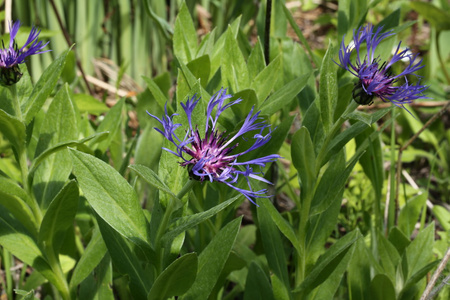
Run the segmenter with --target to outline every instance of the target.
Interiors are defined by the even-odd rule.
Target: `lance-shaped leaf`
[[[165,234],[163,238],[164,241],[170,240],[174,238],[183,232],[193,227],[210,218],[236,201],[240,196],[240,194],[224,202],[217,205],[206,211],[192,215],[186,216],[181,218],[171,225],[169,228],[170,231]]]
[[[79,190],[76,182],[72,180],[62,188],[60,192],[55,197],[50,204],[43,218],[40,228],[38,240],[41,243],[45,243],[49,246],[53,246],[54,252],[58,253],[66,232],[68,228],[73,226],[73,222],[78,206]]]
[[[306,199],[307,197],[312,196],[313,189],[316,181],[315,166],[316,162],[314,147],[308,130],[306,127],[302,127],[295,133],[292,139],[291,150],[292,161],[294,165],[298,172],[301,181],[301,185],[302,189],[301,191],[302,199]]]
[[[107,251],[106,246],[98,229],[96,229],[93,233],[92,237],[83,254],[80,258],[74,270],[70,283],[70,291],[74,294],[76,288],[94,269],[100,262],[105,255]]]
[[[36,149],[36,156],[38,156],[43,152],[49,148],[60,143],[75,140],[78,136],[78,120],[74,103],[72,101],[68,85],[67,84],[60,89],[51,103],[41,126],[38,143]],[[71,159],[66,149],[50,155],[40,166],[36,171],[34,175],[33,189],[37,200],[41,207],[46,209],[50,203],[64,185],[70,175],[72,168]]]
[[[329,131],[334,121],[334,113],[337,101],[338,96],[337,79],[336,70],[336,66],[332,59],[332,55],[334,54],[334,50],[332,45],[330,45],[323,59],[320,70],[319,89],[320,110],[325,132]]]
[[[326,280],[339,265],[341,261],[345,258],[345,255],[350,249],[353,245],[361,236],[361,235],[358,229],[357,229],[347,234],[344,237],[340,239],[323,254],[318,260],[316,264],[300,286],[295,289],[294,292],[298,293],[300,292],[304,296],[317,287]]]
[[[200,255],[198,261],[198,269],[197,276],[194,283],[191,288],[183,298],[184,300],[191,299],[207,299],[218,279],[232,248],[238,233],[242,218],[239,218],[232,221],[220,230]]]
[[[25,142],[25,126],[20,120],[15,117],[10,115],[4,111],[0,109],[0,131],[10,142],[17,150],[19,150],[24,140]]]
[[[198,261],[197,255],[194,253],[189,253],[182,256],[169,265],[156,279],[151,289],[147,299],[150,300],[163,300],[175,296],[181,296],[191,287],[196,278],[197,273]]]
[[[71,47],[61,54],[58,58],[54,60],[48,68],[44,71],[39,80],[36,84],[30,96],[22,105],[21,109],[22,113],[25,117],[25,123],[29,124],[34,117],[41,108],[54,88],[57,82],[64,67],[68,53],[71,51]]]
[[[145,218],[135,191],[121,175],[111,166],[93,156],[81,152],[70,148],[74,168],[73,172],[77,178],[80,187],[89,203],[92,207],[103,220],[118,232],[131,241],[142,246],[147,247],[147,226]]]

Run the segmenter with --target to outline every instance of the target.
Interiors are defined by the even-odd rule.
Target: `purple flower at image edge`
[[[3,42],[0,51],[0,84],[8,86],[17,83],[23,75],[20,71],[20,67],[17,65],[24,63],[26,58],[29,56],[50,51],[50,50],[41,51],[49,42],[44,44],[42,41],[38,41],[38,37],[40,33],[37,28],[33,27],[24,45],[19,49],[15,39],[20,27],[20,21],[18,21],[9,24],[10,34],[10,39],[9,46],[6,48]]]
[[[375,30],[374,25],[369,25],[361,27],[353,34],[353,39],[347,47],[343,37],[339,53],[339,63],[335,63],[359,78],[359,82],[355,84],[353,92],[353,98],[358,104],[365,105],[369,105],[373,103],[374,97],[378,97],[385,102],[390,102],[399,107],[405,108],[403,104],[408,104],[419,98],[428,98],[422,93],[429,87],[420,83],[420,77],[415,72],[423,68],[422,59],[416,63],[418,54],[413,55],[408,48],[404,49],[400,49],[401,41],[398,45],[392,58],[388,61],[381,63],[380,58],[375,56],[376,48],[382,40],[395,34],[391,31],[382,33],[382,25]],[[392,65],[400,60],[409,62],[406,68],[398,75],[392,74],[391,69]],[[407,75],[412,75],[418,78],[416,84],[413,84],[408,81]],[[361,55],[361,44],[366,44],[367,51],[363,58]],[[356,51],[356,60],[353,64],[350,58],[353,51]],[[399,84],[400,80],[404,84]]]
[[[220,89],[209,101],[206,112],[206,124],[204,137],[200,134],[197,124],[192,124],[192,114],[200,99],[194,96],[181,105],[187,117],[189,125],[182,140],[174,131],[182,125],[173,122],[174,114],[169,117],[166,107],[165,114],[161,119],[147,112],[151,116],[161,123],[163,130],[154,128],[159,132],[176,147],[176,152],[166,148],[162,148],[175,155],[181,159],[180,165],[187,168],[191,178],[202,182],[206,180],[211,182],[215,181],[225,184],[244,195],[247,199],[256,205],[254,198],[268,198],[266,189],[254,191],[250,183],[250,178],[269,184],[272,183],[263,178],[262,168],[268,163],[276,161],[281,156],[274,154],[246,161],[238,161],[239,157],[266,144],[270,140],[272,131],[270,125],[266,124],[259,116],[260,112],[253,114],[254,106],[250,111],[240,129],[232,136],[227,136],[217,130],[218,118],[224,110],[242,101],[242,99],[234,100],[225,105],[225,100],[231,98],[226,89]],[[233,154],[233,150],[238,146],[237,139],[252,131],[256,132],[253,136],[253,144],[245,151]],[[236,186],[240,175],[246,179],[249,189],[243,189]],[[252,165],[257,167],[259,171],[253,169]],[[215,114],[212,112],[216,109]]]

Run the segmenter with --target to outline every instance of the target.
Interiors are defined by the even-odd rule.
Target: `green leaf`
[[[31,121],[41,108],[54,88],[57,82],[64,67],[67,55],[71,51],[71,47],[65,51],[55,60],[51,64],[48,68],[44,71],[39,80],[34,87],[30,97],[22,104],[21,109],[24,116],[25,124],[29,124]]]
[[[265,114],[270,116],[282,108],[288,106],[292,101],[303,89],[307,85],[308,80],[312,73],[307,73],[309,74],[302,75],[295,79],[291,81],[275,92],[267,99],[260,105],[259,110],[261,110],[261,114]]]
[[[336,193],[336,191],[340,191],[344,189],[348,179],[356,164],[364,152],[359,153],[354,155],[345,167],[345,162],[338,159],[330,161],[330,165],[328,166],[315,190],[314,198],[311,204],[311,209],[310,214],[312,215],[320,213],[327,209],[334,201],[338,200],[337,197],[341,197],[340,193]]]
[[[247,66],[242,53],[232,32],[231,27],[229,27],[225,34],[226,34],[226,39],[222,55],[221,65],[222,83],[223,87],[229,87],[233,94],[243,89],[249,88],[250,86],[249,74]]]
[[[247,276],[246,283],[244,291],[244,300],[275,300],[271,286],[268,278],[263,269],[256,263],[252,261],[250,264]]]
[[[21,71],[23,75],[19,82],[16,83],[17,95],[19,98],[20,103],[23,103],[31,95],[33,88],[33,84],[26,64],[22,64],[20,67]]]
[[[240,23],[242,16],[238,16],[232,23],[228,28],[219,38],[215,44],[211,56],[211,74],[215,74],[222,65],[222,60],[227,38],[228,36],[228,31],[231,31],[234,38],[235,39],[237,39],[237,35],[240,25]]]
[[[372,118],[372,114],[367,113],[358,111],[354,111],[349,114],[346,116],[350,119],[360,121],[370,126],[373,123]]]
[[[110,146],[121,126],[122,120],[123,111],[125,102],[125,98],[123,98],[115,104],[108,112],[103,120],[100,124],[97,129],[97,133],[102,132],[109,131],[109,134],[106,139],[98,144],[96,148],[100,150],[101,152],[105,152],[108,147]],[[92,148],[94,141],[89,144]]]
[[[89,203],[96,212],[109,225],[122,235],[138,245],[146,247],[147,233],[147,226],[145,218],[135,191],[128,183],[114,168],[102,161],[92,156],[70,148],[70,152],[73,163],[73,172],[77,178],[80,187]]]
[[[238,195],[217,205],[206,211],[192,215],[185,216],[170,225],[169,230],[171,230],[164,235],[163,240],[165,242],[174,238],[185,231],[199,224],[215,215],[227,207],[235,202],[241,195]]]
[[[251,79],[256,77],[262,71],[266,68],[263,51],[260,39],[258,37],[257,41],[253,47],[248,59],[247,65],[249,73],[249,76]],[[265,99],[261,99],[262,102]],[[252,84],[253,86],[253,81]]]
[[[410,276],[407,280],[400,294],[401,295],[407,292],[407,290],[414,286],[417,283],[421,280],[436,266],[440,263],[440,260],[436,260],[426,265],[422,268]],[[401,296],[397,298],[401,299]]]
[[[315,153],[318,154],[323,142],[324,134],[323,124],[321,118],[320,111],[317,106],[317,101],[314,101],[309,107],[306,112],[303,120],[302,125],[307,128],[310,133],[311,139],[313,141]]]
[[[294,230],[287,220],[283,218],[279,212],[278,212],[270,201],[259,201],[260,205],[264,207],[267,211],[278,228],[283,234],[292,244],[299,254],[301,253],[300,247],[300,243],[298,240]]]
[[[2,205],[33,235],[31,236],[37,236],[39,226],[30,207],[27,203],[29,203],[32,201],[24,190],[14,181],[4,177],[0,177],[0,204]]]
[[[414,240],[408,245],[405,251],[403,258],[406,263],[406,267],[403,263],[404,268],[405,266],[407,271],[402,274],[407,274],[405,278],[410,278],[414,274],[428,264],[432,256],[433,252],[435,230],[434,221],[425,228],[421,230]]]
[[[450,14],[446,11],[441,9],[430,3],[415,1],[409,3],[410,7],[421,15],[434,27],[439,31],[444,30],[450,30]]]
[[[187,68],[192,72],[196,79],[200,80],[201,85],[204,89],[206,87],[210,74],[210,60],[209,55],[205,55],[193,60],[186,64]]]
[[[332,56],[334,53],[334,47],[330,45],[323,59],[320,71],[319,88],[319,93],[320,107],[321,115],[324,127],[326,133],[328,133],[334,120],[334,113],[337,101],[338,95],[337,81],[336,68],[336,64],[332,61]]]
[[[175,296],[181,296],[190,288],[196,279],[198,263],[198,259],[196,253],[189,253],[182,256],[169,265],[156,279],[148,295],[148,300],[163,300]]]
[[[61,190],[55,197],[50,204],[43,218],[40,228],[38,239],[39,244],[44,243],[48,246],[53,246],[55,255],[57,255],[62,244],[63,243],[66,231],[72,226],[78,207],[79,190],[76,181],[72,180],[61,189]]]
[[[407,199],[406,203],[401,209],[398,218],[398,225],[399,229],[403,231],[406,236],[410,236],[415,228],[417,222],[420,214],[426,204],[426,201],[428,196],[428,192],[420,192],[419,194],[411,198]]]
[[[397,228],[399,227],[393,227],[389,233],[388,238],[388,239],[397,250],[401,256],[404,252],[406,248],[410,243],[410,240],[403,234],[404,233]]]
[[[97,115],[97,116],[101,114],[109,111],[109,107],[105,105],[106,104],[102,102],[90,95],[86,94],[75,94],[73,98],[80,112],[82,113],[86,112],[90,114]]]
[[[186,64],[195,58],[195,54],[197,51],[197,36],[195,28],[193,23],[192,18],[185,2],[183,2],[175,22],[175,26],[173,40],[173,47],[175,56],[184,63]]]
[[[215,40],[215,36],[217,29],[218,28],[214,28],[213,30],[209,32],[204,36],[203,37],[198,48],[197,54],[196,57],[199,57],[205,55],[211,55],[214,45]]]
[[[73,272],[70,282],[70,290],[72,294],[74,294],[78,285],[89,275],[100,262],[105,255],[107,250],[106,246],[98,229],[95,229],[93,233],[92,237],[84,252],[80,258]]]
[[[371,120],[370,124],[366,124],[364,121],[359,121],[353,124],[348,128],[333,138],[326,151],[325,159],[323,159],[322,165],[324,165],[333,155],[341,150],[348,142],[368,128],[368,126],[372,124],[382,118],[390,109],[383,109],[385,110],[380,110],[374,113]],[[379,132],[373,132],[367,139],[367,145],[364,144],[364,147],[367,148],[371,143],[372,139],[379,135]],[[361,146],[363,147],[363,142],[361,142]]]
[[[20,120],[15,117],[10,115],[4,111],[0,109],[0,132],[8,139],[11,144],[15,147],[16,151],[20,151],[22,144],[25,140],[26,133],[25,132],[25,126]]]
[[[445,207],[438,205],[434,205],[433,210],[432,208],[433,213],[436,217],[439,222],[439,224],[443,227],[444,231],[449,232],[450,230],[450,213]]]
[[[102,140],[108,136],[109,132],[100,132],[95,134],[81,140],[68,141],[66,142],[59,143],[49,148],[43,152],[36,158],[34,159],[32,164],[30,168],[30,175],[32,178],[32,175],[36,170],[39,165],[50,155],[59,151],[64,150],[69,147],[78,146],[83,144],[89,141],[94,139],[95,143]]]
[[[166,103],[169,102],[167,98],[158,86],[152,79],[145,76],[142,76],[142,77],[146,83],[148,88],[159,105],[162,110],[166,107]],[[168,113],[170,116],[174,113],[173,109],[171,105],[167,105]]]
[[[25,263],[31,266],[49,280],[53,284],[58,287],[58,281],[55,276],[35,240],[23,226],[20,222],[11,216],[5,208],[0,204],[0,245],[12,253],[12,254]]]
[[[275,299],[291,299],[290,286],[286,259],[282,240],[277,227],[265,205],[260,205],[257,209],[258,220],[261,233],[261,237],[264,249],[265,255],[267,259],[269,267],[273,274],[271,277]],[[258,201],[258,202],[268,201],[266,198]]]
[[[180,66],[183,73],[180,73],[178,78],[185,82],[186,87],[186,91],[179,93],[180,90],[177,85],[177,92],[181,95],[177,94],[177,98],[178,102],[185,102],[188,96],[192,96],[197,93],[202,99],[199,104],[204,103],[210,99],[211,97],[208,92],[204,89],[198,79],[191,71],[186,65],[180,62]],[[180,84],[180,82],[177,83]]]
[[[150,0],[145,0],[146,4],[145,2],[144,8],[145,8],[147,13],[150,17],[156,24],[164,35],[166,39],[170,39],[170,36],[173,35],[173,31],[171,26],[170,25],[165,19],[160,17],[153,11],[151,6],[150,4]]]
[[[307,231],[306,244],[306,262],[316,262],[318,258],[325,251],[324,246],[327,242],[330,236],[335,229],[338,222],[338,218],[341,208],[344,190],[332,192],[337,195],[335,199],[327,209],[321,213],[309,217]]]
[[[207,299],[219,277],[236,239],[242,219],[242,216],[232,221],[222,228],[201,253],[198,259],[198,267],[197,276],[192,286],[187,293],[182,299],[186,300],[189,299]]]
[[[371,274],[374,269],[376,273],[382,273],[377,271],[377,263],[374,258],[368,247],[363,240],[364,239],[359,239],[355,244],[355,250],[351,261],[348,267],[347,274],[346,274],[348,285],[348,299],[357,299],[366,300],[370,299],[369,288],[372,276]]]
[[[37,157],[49,148],[61,143],[74,140],[78,137],[78,131],[77,116],[74,104],[71,99],[69,88],[67,84],[59,90],[52,102],[46,114],[40,129],[39,139],[37,144],[35,157]],[[51,155],[41,163],[34,174],[33,189],[37,200],[41,207],[45,210],[53,199],[64,185],[70,175],[72,168],[70,157],[67,150],[59,149],[62,150]]]
[[[339,287],[344,276],[344,272],[347,270],[349,263],[353,258],[356,246],[352,246],[349,250],[345,252],[344,256],[342,258],[337,264],[335,268],[329,274],[325,274],[326,280],[317,287],[313,292],[314,296],[313,299],[321,300],[322,299],[333,299],[334,296]]]
[[[135,299],[146,299],[147,296],[150,289],[150,275],[148,271],[144,270],[142,263],[138,258],[136,254],[138,249],[108,224],[104,219],[97,215],[97,221],[103,238],[114,265],[120,273],[128,275],[130,279],[129,283],[130,291]]]
[[[377,247],[378,255],[380,263],[384,270],[384,274],[389,277],[392,282],[396,282],[396,273],[397,267],[401,260],[400,256],[395,246],[380,233],[377,233]]]
[[[302,127],[292,136],[291,151],[292,161],[294,166],[297,170],[301,181],[302,193],[302,199],[306,199],[306,197],[312,196],[312,195],[316,180],[315,167],[315,157],[314,146],[311,140],[309,132],[306,127]]]
[[[95,295],[97,299],[114,300],[115,298],[113,291],[113,272],[112,261],[110,255],[105,255],[98,265],[94,270],[95,274],[94,278],[94,282],[96,286],[95,289]],[[81,292],[78,298],[86,298],[88,297],[81,296]]]
[[[262,102],[265,100],[274,87],[275,84],[280,72],[281,66],[281,57],[279,54],[276,58],[271,61],[269,65],[262,70],[251,82],[250,87],[257,91],[257,99]]]
[[[251,89],[244,89],[234,94],[232,98],[230,98],[230,102],[239,98],[244,100],[237,105],[235,105],[231,106],[231,110],[232,110],[239,120],[244,120],[247,116],[252,107],[257,105],[258,101],[258,99],[255,90]]]
[[[17,295],[21,295],[22,296],[21,300],[32,300],[37,299],[39,298],[35,298],[35,294],[34,290],[27,291],[18,289],[14,289],[14,291]]]
[[[366,152],[360,158],[359,162],[363,168],[364,172],[371,182],[373,188],[375,192],[376,202],[381,200],[383,184],[384,184],[384,171],[382,149],[381,145],[381,141],[379,137],[372,139],[371,140]],[[376,131],[373,127],[369,127],[364,131],[360,134],[355,137],[357,147],[362,144],[364,140],[369,139],[370,135]]]
[[[177,199],[177,197],[167,186],[159,177],[153,170],[143,165],[132,165],[128,167],[133,170],[140,176],[148,183],[154,187],[170,195],[174,198]]]
[[[394,286],[392,282],[389,278],[389,277],[384,274],[377,274],[372,280],[370,286],[370,293],[371,297],[370,299],[378,300],[393,299],[397,299]]]
[[[304,297],[311,291],[317,287],[325,281],[339,265],[353,245],[361,236],[361,235],[358,229],[357,229],[347,234],[341,238],[322,255],[312,269],[300,286],[294,289],[294,292],[301,292]]]

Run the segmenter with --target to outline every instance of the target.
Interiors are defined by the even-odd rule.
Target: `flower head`
[[[38,42],[38,37],[40,33],[35,27],[33,27],[27,40],[23,46],[19,49],[15,39],[20,26],[20,20],[14,23],[10,23],[9,27],[10,31],[10,38],[9,47],[5,47],[4,43],[1,45],[3,46],[0,50],[0,84],[8,86],[18,82],[23,74],[21,73],[18,65],[24,63],[26,58],[29,56],[50,51],[50,50],[41,51],[48,43],[43,44],[42,40]]]
[[[269,155],[247,161],[240,161],[239,158],[243,155],[264,145],[270,140],[272,131],[270,126],[265,123],[259,116],[260,112],[253,114],[254,108],[249,113],[240,129],[232,136],[226,136],[224,132],[220,133],[217,129],[218,118],[224,110],[242,101],[238,99],[225,104],[225,100],[231,98],[226,89],[222,89],[210,98],[206,112],[206,123],[204,137],[199,131],[197,124],[192,124],[192,114],[200,99],[194,96],[181,105],[187,117],[189,126],[183,139],[176,135],[175,129],[183,125],[174,123],[173,119],[177,114],[169,116],[165,108],[165,116],[161,119],[147,112],[151,116],[161,123],[163,130],[154,128],[176,146],[176,151],[164,148],[167,151],[177,156],[181,159],[180,165],[187,168],[191,179],[202,181],[218,182],[223,183],[241,193],[250,201],[255,204],[254,198],[266,198],[266,188],[255,192],[250,185],[250,178],[271,184],[260,175],[262,171],[255,171],[251,165],[258,166],[260,170],[268,163],[276,160],[280,156],[276,154]],[[253,144],[245,151],[238,153],[232,152],[238,145],[237,140],[247,133],[254,131]],[[241,175],[245,178],[249,186],[248,190],[239,188],[235,185]]]
[[[355,84],[353,92],[353,97],[356,102],[363,105],[369,105],[373,103],[374,97],[379,97],[382,101],[386,102],[390,101],[397,106],[404,108],[404,104],[410,103],[414,100],[420,98],[427,98],[422,93],[429,87],[424,85],[420,85],[420,76],[414,73],[424,67],[421,60],[416,62],[417,54],[413,55],[409,49],[400,47],[400,42],[392,58],[388,61],[381,63],[380,58],[375,56],[375,50],[379,43],[385,38],[395,34],[391,31],[381,33],[382,26],[378,28],[374,32],[374,27],[370,24],[360,28],[354,33],[353,39],[347,47],[344,42],[344,37],[341,44],[339,55],[339,66],[347,70],[355,76],[359,78],[359,82]],[[400,74],[396,75],[391,73],[391,66],[399,60],[407,61],[408,65]],[[418,78],[416,85],[410,83],[406,76],[411,74]],[[361,52],[361,45],[366,44],[367,51],[363,58]],[[350,58],[353,51],[356,51],[356,62],[352,63]],[[397,84],[400,80],[404,83],[401,85]]]

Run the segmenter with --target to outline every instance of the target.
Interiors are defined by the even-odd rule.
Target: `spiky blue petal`
[[[161,119],[147,112],[151,116],[161,123],[163,130],[154,128],[177,147],[175,151],[163,148],[167,151],[179,157],[183,160],[180,165],[188,168],[191,177],[200,181],[220,182],[225,184],[244,195],[248,200],[255,204],[254,198],[267,198],[265,189],[254,191],[251,186],[249,178],[269,184],[271,183],[261,176],[262,172],[254,171],[251,165],[256,165],[260,170],[268,163],[276,161],[280,156],[276,154],[269,155],[247,161],[238,161],[239,157],[264,145],[270,140],[272,132],[271,127],[259,118],[260,111],[254,114],[254,106],[250,111],[239,130],[231,137],[225,137],[223,133],[219,133],[217,129],[218,118],[228,108],[242,101],[242,99],[233,100],[225,104],[226,100],[232,98],[232,95],[228,94],[226,89],[221,89],[211,97],[206,110],[206,127],[203,139],[197,128],[197,124],[192,124],[192,115],[195,108],[200,99],[195,96],[181,104],[189,123],[185,137],[181,140],[174,131],[182,124],[172,122],[175,115],[169,116],[165,108],[165,115]],[[253,144],[247,149],[239,153],[232,153],[237,146],[237,140],[245,134],[256,131],[253,135]],[[248,190],[236,187],[239,177],[244,177],[249,186]],[[243,172],[240,168],[244,168]]]

